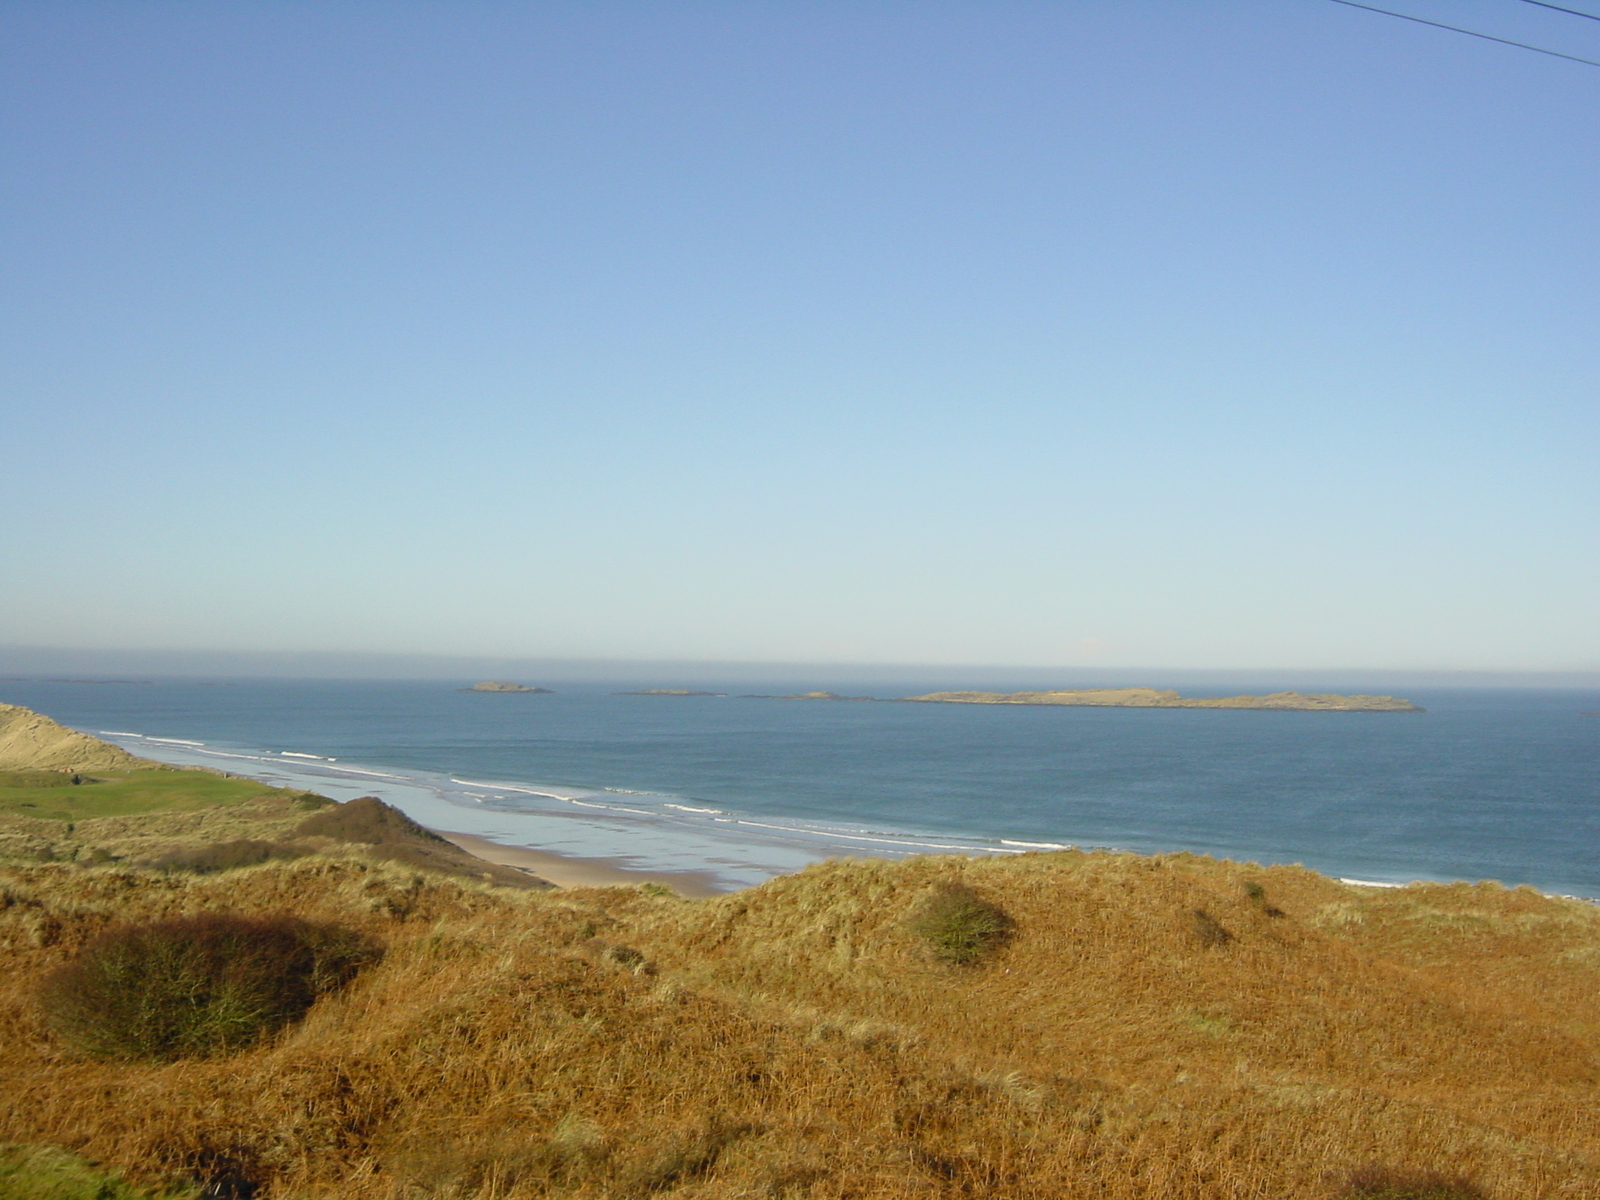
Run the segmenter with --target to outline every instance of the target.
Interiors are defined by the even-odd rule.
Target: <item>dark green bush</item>
[[[1285,915],[1282,910],[1272,905],[1268,900],[1265,889],[1258,881],[1248,880],[1243,882],[1243,889],[1250,901],[1266,915],[1270,917],[1281,917]]]
[[[1001,908],[983,898],[965,884],[948,881],[936,884],[916,907],[907,921],[908,928],[926,941],[939,960],[960,965],[969,965],[975,963],[1006,940],[1012,929],[1012,921]]]
[[[381,952],[356,931],[287,917],[255,918],[212,914],[116,928],[93,940],[72,963],[50,975],[40,996],[51,1027],[79,1048],[97,1057],[166,1060],[219,1053],[243,1047],[303,1016],[318,996],[342,986]]]
[[[1369,1166],[1351,1173],[1342,1189],[1337,1194],[1338,1200],[1487,1200],[1485,1193],[1465,1177],[1429,1171],[1419,1172],[1401,1171],[1379,1166]]]

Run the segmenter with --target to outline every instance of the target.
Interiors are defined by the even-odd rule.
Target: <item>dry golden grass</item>
[[[0,871],[0,1121],[0,1141],[57,1144],[139,1180],[248,1178],[276,1200],[670,1196],[801,1198],[983,1197],[987,1200],[1326,1200],[1363,1167],[1469,1176],[1491,1200],[1562,1200],[1600,1196],[1600,1132],[1592,1113],[1600,1069],[1600,908],[1492,885],[1359,890],[1296,868],[1244,868],[1200,858],[1063,853],[996,861],[831,862],[732,896],[694,903],[626,888],[521,893],[370,861],[352,851],[195,878],[53,863]],[[228,1058],[153,1066],[80,1060],[50,1035],[35,999],[38,980],[112,922],[215,911],[294,914],[354,926],[388,945],[383,961],[273,1041]],[[941,964],[906,920],[937,885],[956,881],[1006,910],[1008,940],[972,967]],[[1197,909],[1230,937],[1207,935]]]
[[[521,870],[485,862],[443,840],[371,796],[340,805],[311,793],[272,788],[249,801],[70,821],[26,817],[0,812],[0,864],[8,860],[165,867],[173,869],[215,869],[227,864],[246,843],[263,843],[269,851],[260,857],[288,857],[328,850],[339,852],[353,843],[366,847],[365,855],[406,866],[459,875],[514,887],[546,887],[550,884]]]
[[[0,771],[86,771],[154,768],[160,765],[136,757],[116,746],[87,734],[61,726],[53,720],[24,707],[0,703]]]

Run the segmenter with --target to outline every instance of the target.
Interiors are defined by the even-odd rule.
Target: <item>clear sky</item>
[[[1053,666],[1595,669],[1600,663],[1600,329],[1600,70],[1315,0],[620,3],[1,3],[0,644],[48,646]],[[1600,60],[1600,25],[1509,0],[1396,0],[1388,6]]]

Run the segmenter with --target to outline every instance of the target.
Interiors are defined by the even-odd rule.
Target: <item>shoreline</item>
[[[701,899],[730,894],[737,889],[722,885],[709,873],[685,871],[675,872],[628,868],[611,859],[573,857],[525,847],[506,845],[478,835],[432,828],[435,834],[470,854],[491,863],[525,870],[563,889],[600,886],[636,886],[646,883],[655,883],[669,888],[684,898]]]
[[[932,835],[784,817],[758,818],[673,796],[616,789],[494,782],[403,767],[383,769],[298,750],[248,749],[190,739],[128,732],[116,717],[99,734],[125,751],[171,765],[201,766],[276,786],[300,787],[342,801],[374,794],[476,858],[543,878],[559,887],[664,885],[687,897],[727,895],[827,857],[862,855],[895,859],[911,854],[1015,854],[1055,844],[979,838],[968,835]],[[1600,902],[1600,894],[1584,880],[1535,881],[1540,872],[1430,870],[1348,859],[1321,863],[1314,868],[1351,886],[1379,888],[1421,883],[1497,879],[1506,887],[1530,886],[1544,894]],[[1302,862],[1303,854],[1265,857],[1202,840],[1203,850],[1187,839],[1162,846],[1151,837],[1101,841],[1075,838],[1080,849],[1116,849],[1148,856],[1182,849],[1235,861]],[[527,830],[510,827],[531,817]]]

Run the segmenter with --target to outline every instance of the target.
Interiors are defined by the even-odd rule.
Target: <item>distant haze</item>
[[[1285,690],[1365,692],[1401,689],[1510,687],[1592,689],[1600,686],[1600,672],[1429,671],[1306,667],[1291,669],[1189,669],[1155,666],[1118,668],[1044,667],[1005,664],[805,663],[647,660],[578,660],[323,653],[227,653],[196,651],[94,651],[0,646],[0,702],[7,682],[54,680],[127,687],[176,679],[321,679],[430,680],[462,684],[489,678],[556,687],[729,686],[771,687],[783,691],[828,687],[879,689],[875,694],[892,696],[897,688],[971,687],[1001,689],[1149,685],[1187,689],[1192,695]]]
[[[1184,670],[1306,681],[1409,671],[1600,672],[1599,70],[1327,3],[987,3],[127,4],[0,2],[0,149],[11,168],[0,204],[0,640],[4,670],[685,680],[852,670],[944,680],[1173,683]],[[1600,58],[1600,26],[1523,4],[1417,0],[1407,12]]]

